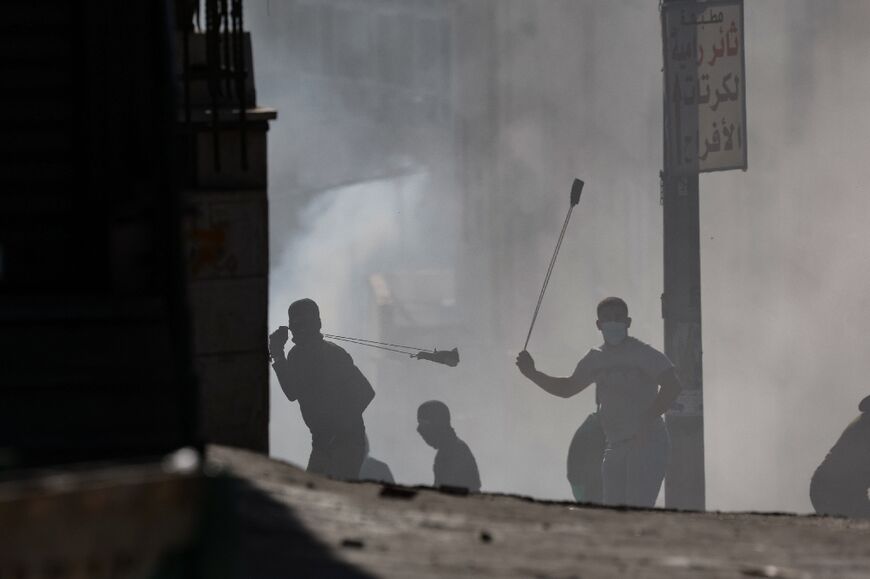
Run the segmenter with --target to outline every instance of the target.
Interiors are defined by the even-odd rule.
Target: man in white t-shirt
[[[594,382],[597,389],[601,420],[607,443],[602,467],[604,504],[653,507],[665,474],[670,446],[667,430],[662,416],[675,400],[682,388],[673,364],[662,352],[626,334],[631,322],[626,304],[621,298],[611,297],[600,302],[597,308],[598,319],[596,323],[604,338],[603,346],[591,350],[581,359],[570,377],[553,377],[537,370],[530,354],[526,351],[519,353],[516,363],[522,373],[546,392],[565,398],[575,395]]]

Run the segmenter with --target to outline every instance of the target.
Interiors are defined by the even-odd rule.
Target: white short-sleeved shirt
[[[658,394],[658,380],[663,372],[675,366],[663,353],[633,337],[627,337],[619,346],[604,345],[589,351],[577,365],[572,377],[585,384],[595,382],[603,427],[609,443],[613,443],[633,437],[641,426],[642,414],[648,410]]]

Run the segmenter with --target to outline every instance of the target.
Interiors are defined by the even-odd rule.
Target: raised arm
[[[592,383],[591,373],[585,371],[585,367],[583,361],[578,365],[571,377],[556,377],[548,375],[536,369],[534,361],[529,353],[525,350],[517,356],[516,363],[521,373],[543,390],[555,396],[566,398],[570,397],[582,391]]]
[[[294,373],[290,370],[290,364],[284,356],[281,354],[273,358],[272,367],[277,377],[280,387],[290,401],[296,401],[298,395]]]
[[[286,327],[282,326],[270,335],[269,340],[269,349],[272,360],[272,366],[282,390],[290,401],[295,401],[298,397],[296,382],[296,378],[289,362],[284,352],[284,348],[288,338],[288,332]]]

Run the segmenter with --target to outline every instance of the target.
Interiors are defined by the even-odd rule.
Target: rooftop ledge
[[[277,119],[277,110],[269,107],[255,107],[245,109],[245,119],[250,122],[265,121],[271,121]],[[191,122],[198,123],[212,123],[212,113],[211,109],[191,108],[190,115]],[[235,122],[239,120],[240,116],[240,109],[218,109],[218,122]],[[181,123],[185,121],[185,113],[182,107],[178,112],[178,119]]]

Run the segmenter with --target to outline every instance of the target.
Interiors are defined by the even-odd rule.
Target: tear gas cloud
[[[373,455],[389,464],[400,483],[430,483],[432,452],[415,433],[417,404],[436,397],[451,406],[456,429],[477,455],[484,489],[568,500],[564,460],[571,435],[595,404],[592,388],[568,400],[550,397],[520,376],[512,362],[522,343],[576,175],[586,182],[529,347],[540,369],[566,376],[586,350],[602,341],[593,323],[595,304],[606,295],[622,295],[631,308],[633,335],[661,349],[662,237],[658,174],[662,165],[661,40],[657,3],[548,0],[373,2],[248,0],[245,19],[253,35],[258,101],[280,111],[270,131],[271,327],[285,323],[288,303],[306,295],[320,302],[325,332],[379,339],[387,326],[413,345],[461,348],[463,362],[453,369],[349,345],[347,349],[375,386],[377,396],[365,416]],[[745,3],[749,169],[700,176],[707,506],[712,509],[809,511],[809,477],[869,390],[870,359],[863,352],[870,315],[868,248],[870,120],[863,110],[870,97],[870,38],[863,29],[870,5],[845,1],[771,0]],[[311,442],[296,405],[288,403],[272,378],[271,445],[273,455],[305,466]],[[384,326],[384,303],[402,324]],[[417,12],[416,26],[400,26],[404,14]]]

